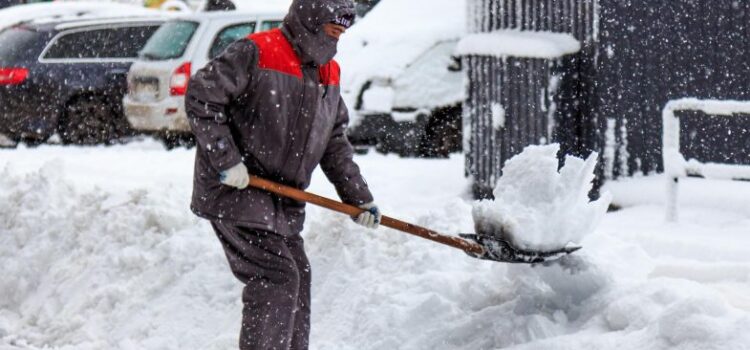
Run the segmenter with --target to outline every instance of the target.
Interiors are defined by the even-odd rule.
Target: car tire
[[[418,151],[419,156],[424,157],[436,157],[447,158],[450,153],[461,151],[462,147],[462,142],[461,107],[451,106],[434,111],[427,122],[419,142]]]
[[[172,149],[183,147],[187,149],[190,149],[196,146],[196,142],[195,138],[191,133],[173,132],[165,132],[159,137],[167,150],[174,150]]]
[[[384,154],[395,153],[402,157],[413,157],[418,156],[418,149],[424,128],[417,122],[405,121],[403,122],[393,122],[383,126],[382,131],[378,137],[375,149],[379,152]]]
[[[88,96],[81,96],[73,100],[66,105],[63,117],[59,125],[60,136],[64,144],[73,144],[90,145],[102,143],[112,144],[121,137],[127,136],[127,126],[123,125],[118,119],[116,111],[108,104],[106,99],[101,96],[90,95]]]
[[[367,155],[372,147],[373,146],[359,145],[353,145],[353,149],[355,154],[360,155]]]

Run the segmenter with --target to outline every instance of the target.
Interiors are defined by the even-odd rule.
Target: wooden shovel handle
[[[250,176],[249,186],[261,189],[278,195],[324,207],[350,216],[354,218],[366,210],[360,208],[287,186],[254,176]],[[484,254],[484,249],[481,245],[456,237],[444,235],[428,229],[383,215],[381,219],[381,224],[388,227],[456,248],[479,255]]]

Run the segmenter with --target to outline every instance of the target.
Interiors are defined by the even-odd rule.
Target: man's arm
[[[373,202],[373,197],[369,190],[368,186],[361,174],[358,166],[353,160],[353,148],[347,138],[345,132],[349,120],[347,108],[342,99],[340,97],[337,113],[337,119],[326,149],[320,164],[323,171],[329,180],[335,187],[342,201],[346,203],[359,206]]]
[[[243,93],[250,79],[251,73],[255,67],[258,59],[257,52],[254,45],[247,39],[234,42],[219,56],[213,60],[205,67],[198,71],[189,84],[187,93],[185,97],[186,109],[191,128],[199,145],[208,155],[209,161],[217,171],[224,171],[240,163],[241,156],[232,136],[228,123],[229,117],[226,113],[226,107]]]

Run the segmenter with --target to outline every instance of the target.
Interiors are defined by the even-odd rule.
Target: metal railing
[[[677,207],[679,179],[691,175],[695,175],[713,179],[750,180],[750,166],[742,165],[714,163],[703,163],[694,159],[686,160],[680,151],[680,119],[675,115],[675,111],[697,111],[705,113],[708,117],[729,117],[739,114],[750,115],[750,101],[720,100],[704,100],[693,98],[685,98],[669,101],[662,110],[663,132],[662,154],[665,174],[667,179],[666,217],[668,221],[677,221],[678,217]]]

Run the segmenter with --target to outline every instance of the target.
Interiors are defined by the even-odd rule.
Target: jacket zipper
[[[306,134],[304,144],[303,143],[302,155],[300,158],[300,162],[296,170],[295,176],[298,176],[300,171],[304,165],[303,158],[306,154],[308,147],[311,135],[313,132],[316,121],[317,113],[320,109],[321,104],[325,103],[325,100],[318,98],[318,94],[316,94],[315,98],[312,100],[315,104],[314,114],[310,123],[310,126]],[[318,81],[315,92],[319,92],[318,86],[322,83],[319,74],[320,67],[317,67],[317,73]]]
[[[290,128],[291,134],[289,135],[290,139],[286,146],[285,155],[284,159],[288,160],[291,152],[292,146],[296,132],[296,129],[298,122],[302,115],[302,112],[305,101],[307,84],[306,83],[306,78],[304,70],[304,67],[301,67],[302,71],[302,93],[298,110],[294,119],[290,121]],[[301,162],[301,156],[300,158],[300,164]],[[296,177],[296,171],[294,175]]]

